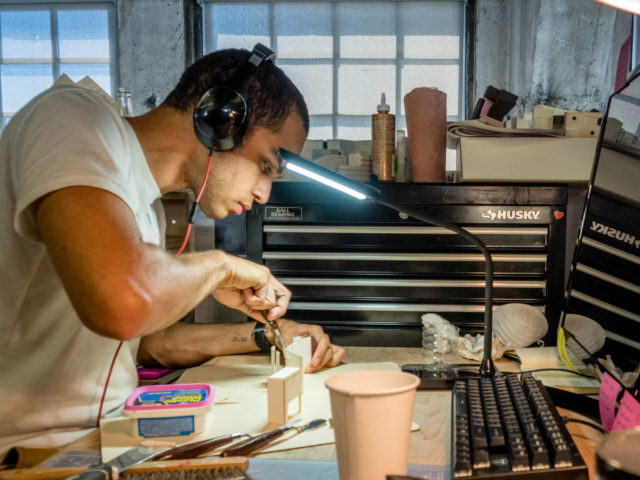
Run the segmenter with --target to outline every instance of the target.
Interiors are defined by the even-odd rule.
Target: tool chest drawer
[[[420,346],[421,314],[438,313],[461,328],[462,333],[481,333],[484,307],[484,258],[476,246],[446,229],[421,222],[379,204],[360,201],[312,182],[275,182],[268,204],[255,206],[246,216],[247,258],[265,264],[293,292],[286,318],[323,325],[334,341],[345,345]],[[550,322],[550,340],[554,336],[563,300],[567,188],[557,185],[379,184],[383,196],[400,206],[408,205],[426,215],[464,227],[485,242],[492,255],[494,266],[494,306],[511,302],[526,303],[541,308]]]

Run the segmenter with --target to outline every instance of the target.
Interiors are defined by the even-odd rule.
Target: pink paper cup
[[[409,443],[412,422],[415,393],[420,381],[418,377],[404,372],[380,370],[361,370],[337,374],[328,378],[325,383],[330,393],[332,416],[332,423],[334,430],[340,480],[384,480],[387,475],[406,475]]]

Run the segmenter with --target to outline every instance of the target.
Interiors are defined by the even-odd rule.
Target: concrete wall
[[[620,48],[631,32],[632,16],[603,5],[593,0],[476,0],[475,71],[472,98],[480,98],[488,84],[505,89],[520,96],[517,107],[518,113],[530,111],[535,104],[544,104],[575,111],[604,110],[609,95],[613,92],[615,74]]]
[[[132,94],[134,115],[139,115],[159,105],[177,82],[186,65],[184,8],[182,0],[117,0],[117,18],[119,73],[118,86],[128,88]]]

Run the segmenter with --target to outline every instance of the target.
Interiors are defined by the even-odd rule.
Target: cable
[[[113,356],[111,364],[108,372],[99,407],[96,425],[98,429],[100,425],[101,416],[105,398],[110,379],[114,366],[117,356],[123,344],[123,341],[120,341]]]
[[[587,378],[591,379],[598,380],[595,376],[574,371],[569,369],[557,368],[537,368],[539,369],[525,370],[527,371],[518,372],[518,375],[521,375],[525,373],[541,372],[546,371],[557,371],[562,372],[569,373]]]
[[[214,149],[212,148],[209,154],[203,182],[194,202],[191,207],[188,219],[187,227],[184,239],[182,244],[177,253],[178,256],[183,252],[186,247],[191,231],[194,220],[197,212],[198,206],[206,185],[210,171],[212,163]]]
[[[176,255],[180,255],[186,247],[190,234],[195,216],[196,215],[199,202],[203,194],[209,175],[213,158],[214,148],[212,148],[209,154],[203,181],[189,214],[187,227],[182,245]],[[108,372],[99,407],[96,427],[100,426],[101,415],[110,379],[115,363],[118,354],[124,342],[120,341],[114,355]]]
[[[592,422],[585,420],[566,417],[562,417],[565,424],[570,423],[577,423],[586,425],[598,431],[603,434],[607,433],[603,428],[596,424]]]

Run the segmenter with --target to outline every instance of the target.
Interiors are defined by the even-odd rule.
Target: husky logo
[[[590,230],[602,235],[612,238],[635,247],[636,249],[640,249],[640,238],[636,238],[635,235],[630,234],[594,221],[592,220]]]
[[[539,220],[541,213],[539,210],[498,210],[494,211],[491,208],[481,214],[482,217],[491,220],[489,221],[498,220]]]
[[[495,219],[497,214],[493,211],[490,209],[480,215],[484,218],[486,218],[490,220],[494,220]]]

